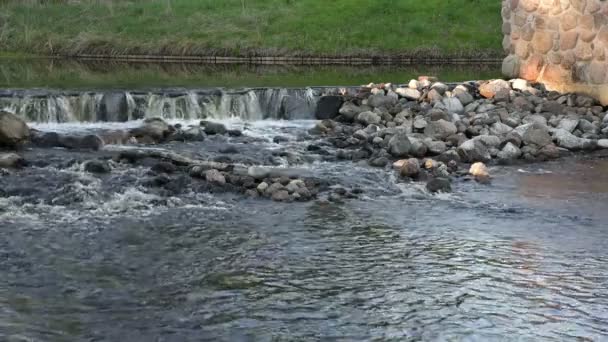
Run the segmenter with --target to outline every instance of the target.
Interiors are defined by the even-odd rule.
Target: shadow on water
[[[207,65],[168,63],[157,64],[143,63],[85,62],[70,60],[56,60],[34,59],[23,60],[6,58],[0,60],[0,88],[13,88],[44,87],[64,89],[87,88],[201,87],[298,87],[335,85],[350,86],[379,82],[405,83],[421,75],[430,75],[439,77],[443,81],[463,81],[477,79],[486,79],[500,77],[500,65],[435,65],[403,66],[304,66]]]

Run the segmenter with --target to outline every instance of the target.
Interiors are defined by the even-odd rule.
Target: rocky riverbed
[[[300,165],[313,162],[348,160],[367,166],[386,169],[402,181],[426,182],[428,192],[450,192],[452,180],[475,178],[485,184],[492,180],[485,164],[509,164],[551,160],[573,152],[590,152],[608,147],[608,111],[589,96],[546,91],[540,83],[532,85],[521,79],[445,84],[428,77],[422,77],[401,86],[389,84],[371,84],[358,88],[344,88],[341,94],[320,97],[315,115],[320,121],[306,132],[299,132],[297,137],[274,136],[271,141],[280,148],[271,151],[258,148],[260,139],[218,122],[207,121],[171,124],[158,117],[148,118],[128,128],[107,128],[84,132],[55,132],[31,128],[17,116],[5,111],[0,113],[0,145],[17,151],[0,154],[0,167],[9,170],[45,165],[48,161],[31,159],[29,149],[61,149],[67,151],[90,151],[86,158],[71,161],[69,168],[78,163],[84,172],[95,174],[109,174],[118,167],[147,168],[146,179],[140,181],[143,185],[161,187],[172,183],[172,177],[184,177],[190,181],[197,180],[206,191],[221,189],[254,197],[269,198],[276,201],[310,201],[325,192],[324,198],[332,200],[358,196],[362,190],[345,188],[329,180],[316,177]],[[174,146],[198,142],[196,154],[178,152]],[[293,148],[292,140],[303,142],[299,150]]]

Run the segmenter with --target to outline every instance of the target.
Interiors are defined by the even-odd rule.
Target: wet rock
[[[374,108],[385,108],[387,109],[392,107],[397,104],[398,100],[399,99],[393,96],[389,96],[382,94],[376,94],[371,96],[368,99],[368,105]]]
[[[174,132],[174,128],[172,127],[160,118],[149,118],[144,120],[143,124],[139,127],[131,130],[131,135],[135,137],[138,141],[149,142],[161,142],[165,140],[170,134]]]
[[[473,163],[476,162],[487,162],[492,159],[487,147],[479,140],[472,139],[467,141],[460,145],[457,149],[458,154],[462,161]]]
[[[330,95],[332,96],[323,96],[319,99],[315,113],[315,117],[320,120],[331,119],[335,118],[338,115],[344,100],[342,96],[336,96]]]
[[[83,165],[83,169],[87,172],[91,173],[100,174],[110,173],[111,171],[111,167],[108,161],[104,160],[88,160],[90,161],[86,161]]]
[[[446,109],[449,113],[463,114],[464,113],[464,109],[463,105],[458,98],[454,97],[446,97],[444,98],[443,98],[442,102]]]
[[[498,136],[507,134],[513,130],[513,128],[508,125],[501,123],[502,122],[497,122],[492,125],[490,129],[490,133],[493,135],[497,135]]]
[[[457,151],[455,150],[449,150],[445,152],[436,157],[437,160],[445,163],[448,164],[451,162],[459,163],[461,162],[461,158]]]
[[[55,132],[41,132],[33,130],[31,132],[31,142],[33,146],[44,148],[61,147],[60,140],[60,135]]]
[[[29,127],[27,125],[22,119],[13,114],[6,111],[0,110],[0,147],[15,148],[29,141],[30,133]]]
[[[597,141],[597,147],[600,148],[604,149],[608,149],[608,139],[601,139]]]
[[[102,140],[99,136],[95,135],[74,136],[70,135],[65,136],[60,134],[59,139],[59,146],[69,149],[82,150],[100,150],[104,145]]]
[[[256,188],[257,191],[261,194],[265,194],[266,190],[269,188],[269,184],[265,182],[261,182]]]
[[[228,128],[227,133],[230,137],[239,137],[243,136],[243,132],[237,129],[229,129]]]
[[[424,130],[427,126],[428,124],[426,120],[421,116],[417,116],[414,120],[413,125],[414,129],[419,130],[417,131]]]
[[[449,136],[457,133],[458,130],[454,124],[445,120],[440,120],[436,121],[429,122],[425,129],[424,134],[436,140],[444,140]]]
[[[426,185],[426,189],[431,193],[448,193],[452,192],[452,189],[450,180],[446,178],[432,178]]]
[[[442,141],[425,140],[424,142],[426,145],[428,150],[428,154],[433,155],[439,155],[445,152],[447,149],[446,143]]]
[[[222,146],[219,150],[220,153],[229,154],[235,154],[239,153],[239,151],[237,147],[233,145],[225,145],[227,146]]]
[[[409,153],[411,156],[420,158],[424,157],[427,153],[428,149],[425,143],[421,140],[416,138],[410,137],[409,139],[411,144]]]
[[[291,198],[288,191],[284,190],[278,190],[271,195],[271,199],[274,201],[281,202],[286,202],[291,200]]]
[[[388,158],[384,156],[379,156],[381,157],[376,157],[369,160],[369,165],[375,167],[384,167],[389,163],[389,159]]]
[[[490,177],[488,169],[485,164],[481,162],[477,162],[477,163],[472,164],[469,170],[469,174],[475,177]]]
[[[397,158],[404,157],[408,156],[410,152],[411,144],[407,134],[403,133],[399,133],[390,138],[388,145],[388,151],[392,156]]]
[[[375,113],[370,111],[360,113],[357,117],[357,121],[367,126],[367,125],[374,124],[379,124],[382,120],[381,116]]]
[[[173,164],[168,162],[158,162],[151,167],[151,170],[157,173],[162,173],[171,174],[177,171],[177,167]]]
[[[207,182],[212,183],[219,185],[224,185],[226,184],[226,180],[224,175],[220,172],[218,170],[212,169],[213,170],[209,170],[205,171],[205,178]]]
[[[275,193],[279,191],[284,190],[284,186],[280,183],[279,182],[275,182],[271,184],[264,190],[264,195],[267,197],[272,197]]]
[[[200,125],[204,128],[204,132],[208,135],[222,135],[227,134],[228,131],[225,125],[220,123],[213,122],[207,121],[201,121]]]
[[[13,153],[0,153],[0,169],[3,168],[20,168],[26,165],[25,161],[22,157],[17,154]]]
[[[550,160],[559,158],[561,155],[560,149],[555,145],[554,144],[550,144],[550,145],[545,146],[539,150],[538,149],[537,156],[539,160]]]
[[[401,166],[399,170],[402,177],[411,178],[415,179],[419,176],[420,172],[420,168],[419,161],[415,158],[409,158],[411,159],[403,160],[403,161]]]

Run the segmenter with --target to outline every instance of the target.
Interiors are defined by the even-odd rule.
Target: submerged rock
[[[434,178],[427,182],[426,187],[427,191],[428,191],[432,193],[448,193],[452,192],[452,189],[450,180],[446,178]]]
[[[205,173],[205,179],[207,182],[216,184],[221,185],[225,185],[226,183],[226,179],[224,175],[216,169],[211,169],[213,170],[207,170]]]
[[[143,125],[130,131],[131,133],[138,141],[146,143],[156,143],[164,141],[173,131],[174,133],[174,128],[167,124],[163,119],[159,118],[149,118],[144,120]]]
[[[228,131],[225,125],[218,123],[207,121],[201,121],[201,127],[204,127],[204,130],[207,135],[223,135],[227,133]]]
[[[110,173],[111,171],[111,167],[108,161],[102,160],[91,160],[89,161],[88,161],[83,164],[83,168],[86,172],[99,174]]]
[[[22,157],[15,153],[0,153],[0,168],[19,168],[25,166],[26,164],[25,160]]]

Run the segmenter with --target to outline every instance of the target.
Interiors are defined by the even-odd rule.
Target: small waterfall
[[[0,97],[0,109],[4,109],[15,113],[29,122],[48,123],[83,122],[122,122],[150,117],[161,117],[167,119],[185,120],[238,118],[248,121],[269,119],[280,120],[313,119],[318,99],[321,95],[341,93],[339,88],[257,88],[238,90],[215,89],[154,91],[142,92],[135,91],[79,92],[63,92],[32,90],[3,91]]]

